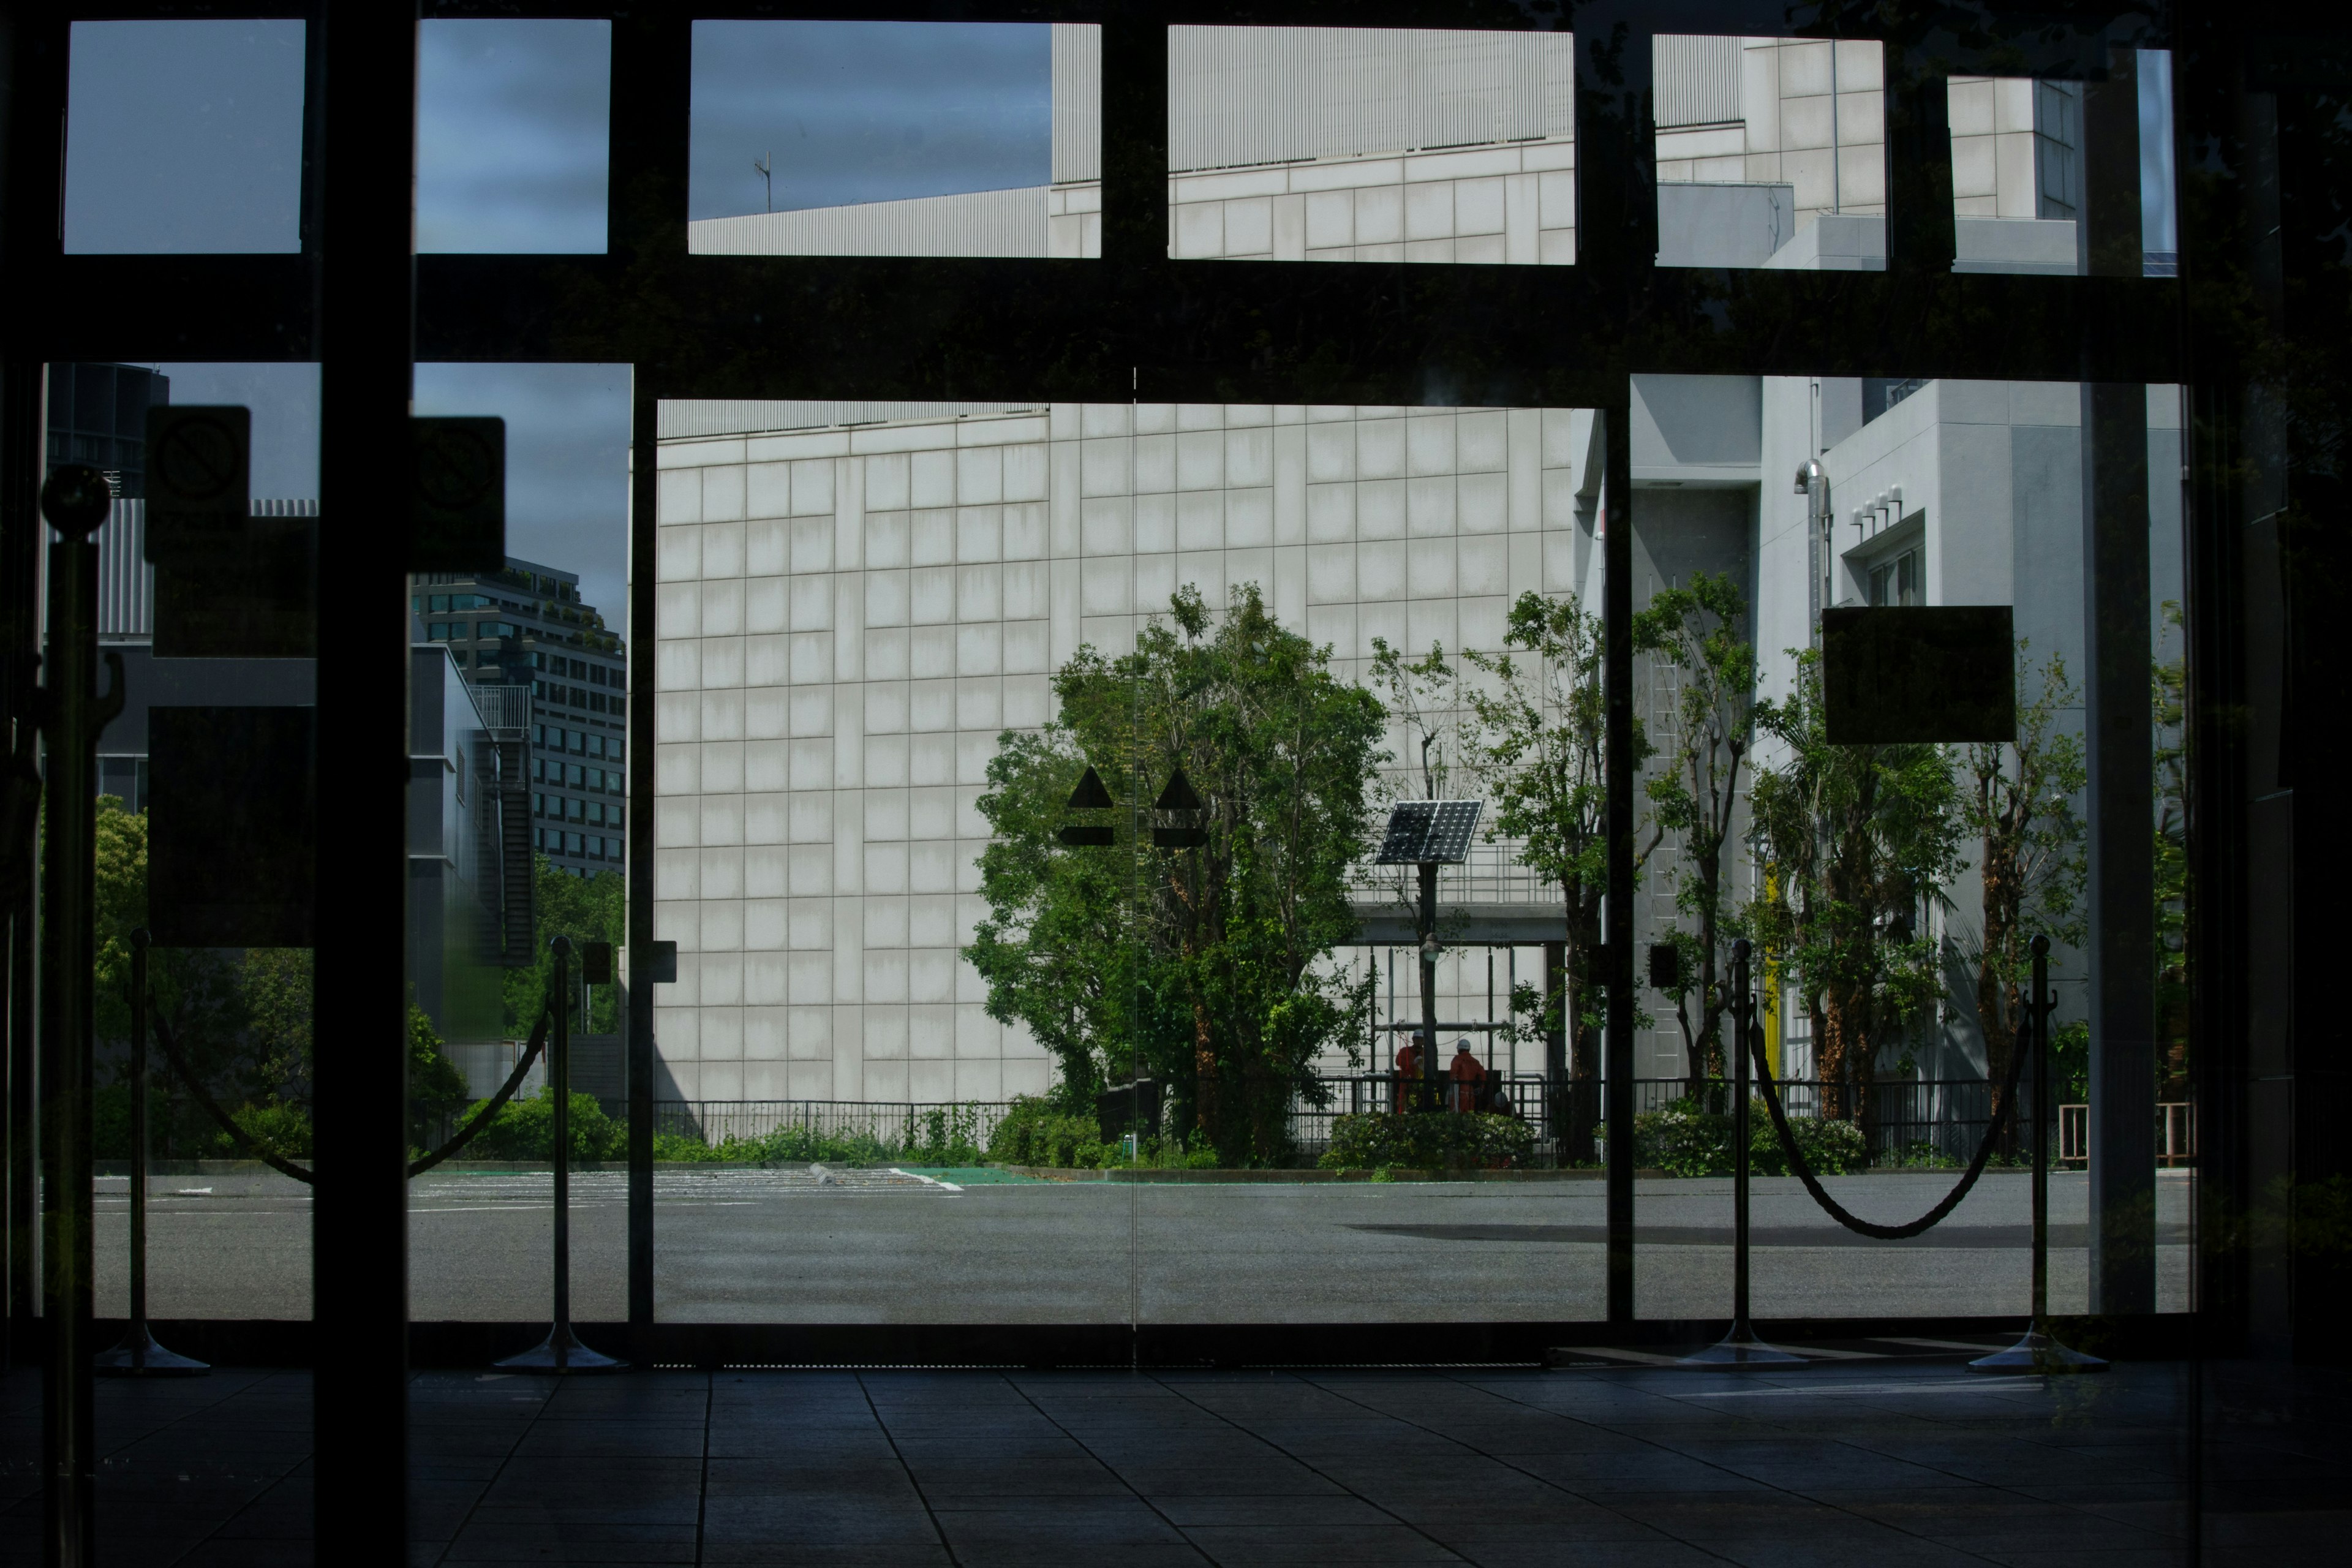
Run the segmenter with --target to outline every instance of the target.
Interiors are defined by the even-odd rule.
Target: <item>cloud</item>
[[[606,247],[611,24],[599,20],[430,20],[425,21],[420,37],[417,218],[420,251],[602,253]]]
[[[694,34],[689,216],[697,219],[761,212],[765,197],[752,161],[773,156],[773,207],[783,210],[1046,184],[1051,170],[1051,28],[1040,24],[990,24],[698,21]]]

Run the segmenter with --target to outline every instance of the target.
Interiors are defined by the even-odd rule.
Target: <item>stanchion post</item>
[[[2032,941],[2031,990],[2026,1009],[2033,1080],[2032,1127],[2031,1323],[2025,1335],[2013,1346],[1969,1363],[1972,1369],[1990,1372],[2092,1373],[2106,1371],[2108,1362],[2068,1348],[2051,1335],[2048,1310],[2048,1163],[2050,1155],[2049,1021],[2055,1004],[2047,996],[2049,937],[2037,934]]]
[[[620,1370],[628,1364],[580,1344],[570,1327],[569,1264],[569,1017],[573,1000],[571,967],[573,946],[569,937],[559,935],[550,943],[555,963],[551,992],[554,1008],[550,1046],[548,1078],[553,1099],[551,1123],[552,1141],[552,1322],[550,1336],[537,1347],[497,1363],[503,1369],[562,1374]]]
[[[1733,945],[1730,977],[1735,1063],[1732,1137],[1734,1163],[1734,1317],[1726,1337],[1716,1344],[1682,1360],[1679,1364],[1695,1367],[1750,1366],[1794,1367],[1809,1364],[1804,1357],[1773,1347],[1757,1335],[1750,1321],[1749,1124],[1750,1066],[1755,1005],[1750,979],[1751,944],[1742,938]]]
[[[150,932],[143,926],[131,931],[131,1072],[130,1213],[130,1292],[128,1329],[121,1343],[96,1358],[93,1370],[104,1376],[194,1376],[207,1373],[207,1363],[173,1353],[154,1342],[148,1322],[146,1282],[146,1219],[150,1161],[148,1028]]]

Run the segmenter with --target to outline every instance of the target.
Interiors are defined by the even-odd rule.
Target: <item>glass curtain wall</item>
[[[2137,1074],[2158,1145],[2153,1168],[2104,1176],[2153,1184],[2152,1295],[2157,1310],[2187,1310],[2191,1197],[2182,974],[2181,594],[2179,389],[1929,379],[1874,404],[1874,382],[1840,378],[1642,376],[1634,379],[1633,637],[1643,756],[1636,942],[1648,962],[1636,1027],[1643,1315],[1721,1316],[1728,1295],[1723,1188],[1730,1145],[1733,942],[1752,942],[1762,1043],[1801,1158],[1836,1202],[1864,1221],[1897,1226],[1927,1212],[1990,1144],[1984,1172],[1950,1215],[1913,1240],[1877,1240],[1847,1230],[1806,1193],[1757,1090],[1755,1311],[1770,1318],[2014,1314],[2028,1300],[2032,1127],[2011,1072],[2029,1049],[2030,942],[2050,939],[2053,1124],[2037,1130],[2061,1167],[2053,1183],[2052,1310],[2095,1310],[2097,1224],[2084,1139],[2094,1073]],[[1948,637],[1951,615],[1999,623],[1912,686],[1856,637]],[[1965,704],[1975,658],[2005,710],[1989,721]],[[2093,754],[2100,732],[2132,737],[2119,752]]]

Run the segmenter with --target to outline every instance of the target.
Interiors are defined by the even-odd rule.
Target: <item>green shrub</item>
[[[1517,1117],[1422,1110],[1341,1115],[1334,1119],[1330,1145],[1318,1162],[1323,1168],[1433,1170],[1504,1169],[1524,1162],[1533,1153],[1534,1130]]]
[[[553,1114],[556,1103],[552,1088],[543,1086],[534,1097],[511,1100],[472,1142],[464,1154],[488,1159],[550,1161],[553,1156]],[[593,1096],[576,1091],[570,1096],[569,1117],[570,1158],[574,1163],[624,1159],[626,1152],[626,1126],[606,1115]]]
[[[283,1159],[304,1159],[312,1154],[312,1125],[307,1110],[299,1104],[274,1100],[263,1105],[241,1104],[228,1114],[250,1141]],[[250,1158],[248,1152],[215,1123],[214,1148],[216,1158]]]
[[[1121,1145],[1102,1141],[1095,1118],[1059,1110],[1040,1096],[1017,1097],[992,1133],[987,1149],[988,1159],[1003,1163],[1053,1168],[1097,1168],[1127,1163]]]
[[[1705,1110],[1695,1100],[1684,1099],[1634,1118],[1636,1164],[1677,1176],[1727,1175],[1733,1171],[1733,1124],[1729,1113]],[[1865,1168],[1865,1149],[1860,1130],[1850,1121],[1791,1116],[1790,1129],[1807,1164],[1817,1175],[1842,1174]],[[1768,1109],[1760,1098],[1751,1098],[1748,1108],[1751,1173],[1761,1175],[1792,1174]]]

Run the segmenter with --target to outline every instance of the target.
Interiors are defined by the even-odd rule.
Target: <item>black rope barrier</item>
[[[226,1113],[180,1057],[165,1019],[159,1012],[154,1020],[155,1036],[171,1068],[199,1105],[245,1152],[306,1185],[315,1182],[314,1173],[289,1161],[257,1141]],[[466,1125],[436,1151],[409,1163],[405,1174],[412,1180],[462,1150],[500,1111],[519,1089],[531,1064],[543,1049],[551,1013],[544,1008],[525,1049],[503,1087],[471,1117]]]
[[[1759,1037],[1750,1040],[1752,1056],[1768,1109],[1792,1171],[1820,1206],[1850,1230],[1879,1240],[1901,1240],[1920,1235],[1941,1221],[1961,1202],[1979,1179],[2012,1112],[2025,1050],[2014,1048],[2005,1089],[1981,1143],[1958,1184],[1936,1205],[1916,1220],[1899,1226],[1882,1225],[1853,1215],[1827,1193],[1801,1153],[1795,1140]]]
[[[519,1089],[529,1068],[544,1046],[551,1011],[545,1008],[509,1078],[494,1097],[479,1109],[466,1125],[435,1152],[409,1163],[405,1175],[411,1180],[428,1171],[464,1148],[482,1128],[487,1127]]]

